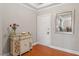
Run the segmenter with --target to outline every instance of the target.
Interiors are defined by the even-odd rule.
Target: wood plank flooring
[[[32,50],[26,53],[22,54],[22,56],[78,56],[78,55],[66,52],[55,49],[49,48],[49,47],[38,44],[34,46],[33,46]]]

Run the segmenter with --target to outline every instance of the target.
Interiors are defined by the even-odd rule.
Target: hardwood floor
[[[69,53],[55,49],[49,48],[49,47],[38,44],[34,46],[33,46],[32,50],[26,53],[22,54],[22,56],[78,56],[78,55],[70,53]]]

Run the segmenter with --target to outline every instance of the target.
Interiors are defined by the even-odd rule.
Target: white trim
[[[18,5],[20,5],[33,11],[40,11],[44,9],[48,9],[52,7],[60,6],[61,5],[64,4],[62,3],[63,4],[59,3],[55,5],[52,5],[52,3],[51,4],[48,4],[48,7],[46,3],[46,7],[45,6],[41,8],[41,5],[40,8],[36,8],[29,3],[29,5],[28,4],[18,3]],[[30,4],[31,6],[29,6]],[[45,4],[44,5],[45,5]],[[32,6],[32,7],[31,6]],[[33,8],[34,7],[34,8]]]
[[[38,44],[38,42],[37,42],[36,42],[31,45],[33,46]]]
[[[39,12],[42,10],[50,9],[51,8],[59,6],[59,7],[65,3],[59,3],[55,5],[50,5],[46,7],[38,9]]]
[[[41,5],[38,7],[37,5],[37,8],[40,8],[43,7],[41,8],[49,6],[52,4],[54,5],[56,3],[45,3]]]
[[[27,5],[20,3],[17,4],[21,6],[22,6],[31,10],[31,11],[35,11],[37,10],[31,7],[26,4]]]
[[[79,52],[77,51],[72,50],[59,47],[55,46],[48,45],[41,43],[39,43],[39,44],[47,46],[51,48],[57,49],[62,51],[75,54],[79,55]]]
[[[48,4],[50,3],[45,3],[39,6],[37,6],[32,3],[25,3],[27,4],[20,3],[20,5],[21,5],[28,8],[32,10],[37,11],[47,8],[49,8],[53,6],[61,5],[61,3],[54,4],[52,3]],[[62,2],[62,4],[63,4],[63,3]]]
[[[37,7],[34,3],[30,3],[28,4],[35,8],[37,8]]]
[[[37,9],[41,8],[42,6],[42,8],[46,6],[48,6],[52,4],[56,4],[54,3],[44,3],[40,5],[36,5],[35,3],[30,3],[28,4],[36,8]]]

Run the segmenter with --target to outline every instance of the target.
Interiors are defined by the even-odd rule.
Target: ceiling
[[[51,6],[54,6],[59,4],[61,3],[24,3],[24,5],[27,5],[35,9],[39,9]]]

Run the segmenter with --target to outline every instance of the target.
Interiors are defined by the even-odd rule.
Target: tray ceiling
[[[51,6],[51,5],[54,6],[59,4],[61,3],[24,3],[24,5],[27,5],[33,8],[38,9],[39,9]]]

